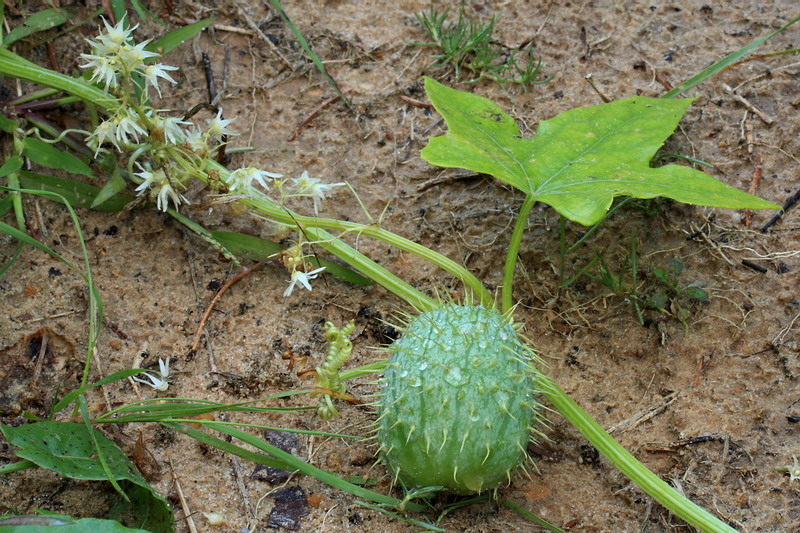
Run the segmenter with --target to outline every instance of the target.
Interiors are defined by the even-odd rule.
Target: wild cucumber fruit
[[[531,363],[532,352],[521,340],[509,319],[493,309],[452,303],[418,315],[405,329],[402,336],[389,347],[391,353],[381,385],[380,413],[378,437],[382,456],[395,480],[407,487],[442,486],[457,494],[471,494],[494,488],[507,481],[526,456],[526,448],[536,407],[535,388]]]

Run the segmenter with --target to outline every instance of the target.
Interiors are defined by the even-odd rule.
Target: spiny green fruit
[[[523,343],[508,318],[492,309],[451,303],[419,315],[405,329],[402,336],[389,347],[391,353],[381,385],[380,413],[378,437],[382,456],[394,479],[407,487],[442,486],[457,494],[470,494],[492,489],[510,480],[512,474],[524,459],[536,406],[531,350]]]

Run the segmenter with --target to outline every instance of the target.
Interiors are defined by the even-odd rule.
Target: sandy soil
[[[497,16],[496,39],[512,47],[532,38],[552,81],[525,91],[492,83],[458,84],[449,70],[430,68],[433,51],[408,44],[426,39],[413,14],[429,7],[425,0],[286,1],[285,8],[357,108],[353,113],[340,102],[324,109],[291,143],[286,140],[305,114],[334,94],[266,3],[198,0],[173,11],[153,6],[173,27],[213,14],[224,27],[205,33],[166,57],[166,62],[180,66],[179,83],[163,105],[180,111],[207,98],[201,53],[208,53],[225,113],[242,133],[233,145],[256,147],[253,153],[233,156],[232,167],[251,165],[293,176],[305,171],[326,181],[348,180],[373,217],[384,211],[383,226],[460,261],[493,288],[498,287],[510,229],[523,196],[488,177],[469,177],[432,167],[418,157],[427,137],[445,132],[435,115],[400,98],[423,99],[422,74],[494,99],[532,135],[538,122],[570,108],[602,102],[584,78],[589,75],[609,98],[659,94],[729,53],[774,30],[797,14],[794,1],[715,3],[686,0],[670,2],[472,2],[467,8],[481,17]],[[755,211],[750,231],[743,226],[743,213],[664,202],[655,214],[627,205],[569,258],[571,268],[585,265],[600,251],[615,269],[630,251],[630,232],[636,233],[642,292],[659,290],[651,269],[682,262],[681,283],[703,282],[711,296],[709,303],[679,302],[691,311],[687,336],[680,321],[649,311],[643,327],[627,302],[584,278],[554,299],[558,281],[558,215],[538,205],[530,219],[516,279],[517,319],[546,361],[550,375],[644,464],[742,532],[800,531],[800,486],[781,471],[800,455],[797,418],[800,414],[798,284],[800,247],[796,209],[765,233],[757,231],[773,213]],[[352,366],[384,357],[377,346],[386,341],[380,321],[406,307],[380,287],[358,288],[330,278],[283,298],[288,276],[282,265],[268,263],[233,287],[215,307],[196,357],[187,356],[198,321],[220,282],[239,272],[202,241],[160,212],[144,210],[120,214],[80,213],[107,321],[100,338],[95,376],[171,356],[176,373],[169,395],[227,402],[243,401],[309,385],[280,356],[289,352],[320,362],[324,356],[323,321],[358,321]],[[792,55],[758,59],[736,66],[692,91],[698,98],[664,150],[712,162],[711,175],[746,191],[762,158],[760,196],[781,204],[800,187],[797,61]],[[75,385],[87,343],[85,284],[58,261],[29,248],[0,282],[0,340],[3,423],[20,423],[23,409],[42,414],[51,401],[55,384]],[[536,467],[528,478],[520,474],[500,494],[571,532],[690,531],[612,467],[557,413],[551,412],[547,440],[529,447]],[[276,484],[251,477],[254,467],[154,425],[109,428],[110,433],[128,450],[140,434],[153,456],[147,474],[155,487],[177,504],[170,460],[192,510],[223,513],[226,523],[216,527],[194,514],[199,531],[266,531]],[[96,484],[65,482],[46,472],[22,472],[0,479],[0,509],[28,512],[40,507],[81,516],[103,511],[105,491]],[[300,531],[414,531],[418,529],[356,504],[356,499],[310,478],[295,475],[287,483],[310,494],[310,514],[300,519]],[[300,435],[296,455],[339,475],[384,476],[372,444]],[[459,289],[453,280],[414,257],[362,239],[360,249],[423,291]],[[537,531],[537,527],[511,512],[488,502],[449,513],[439,525],[449,531]],[[327,423],[310,414],[228,417],[245,422],[364,435],[375,414],[343,403],[340,417]],[[73,262],[80,262],[78,242],[65,210],[46,201],[27,198],[28,212],[42,239]],[[198,207],[183,211],[208,227],[267,236],[271,226],[244,213]],[[36,384],[30,382],[29,335],[48,327],[48,357]],[[329,216],[368,221],[353,196],[340,191],[324,207]],[[91,398],[98,405],[134,401],[137,392],[122,383]],[[767,43],[762,52],[798,47],[797,27]],[[768,125],[723,88],[731,87],[775,121]],[[367,379],[350,385],[349,392],[361,398],[376,389]],[[138,38],[159,36],[165,29],[145,22]],[[75,70],[78,59],[67,53],[59,59],[64,72]],[[14,242],[0,236],[2,260],[13,252]],[[251,21],[281,51],[289,67],[252,27]],[[570,223],[566,238],[572,243],[585,229]],[[63,38],[65,51],[78,44],[77,35]],[[188,197],[200,203],[203,193],[198,186]],[[744,259],[760,265],[763,273],[742,265]],[[178,529],[188,528],[176,504]]]

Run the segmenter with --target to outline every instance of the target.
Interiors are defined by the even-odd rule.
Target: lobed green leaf
[[[692,168],[672,164],[652,169],[649,163],[663,143],[672,133],[691,102],[687,99],[676,100],[633,97],[601,105],[573,109],[540,123],[537,136],[523,139],[514,120],[498,106],[486,98],[449,88],[427,77],[425,88],[434,106],[444,118],[449,128],[448,135],[431,138],[421,154],[430,164],[450,168],[463,168],[488,174],[521,190],[536,200],[550,205],[567,218],[588,226],[600,221],[618,195],[641,198],[666,197],[689,204],[729,208],[778,209],[777,205],[742,192]]]

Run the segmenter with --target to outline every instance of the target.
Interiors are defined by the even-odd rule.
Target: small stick
[[[762,173],[762,158],[760,154],[755,154],[755,168],[754,175],[751,182],[748,193],[751,195],[755,195],[758,185],[759,185]],[[748,229],[751,227],[752,211],[753,210],[747,209],[745,219],[745,225]]]
[[[295,72],[295,69],[285,56],[281,53],[277,47],[261,30],[247,13],[239,5],[238,10],[239,14],[243,17],[252,30],[263,40],[291,71]]]
[[[673,442],[668,445],[671,447],[681,447],[700,443],[716,441],[720,438],[709,435],[705,436],[701,436],[679,440]]]
[[[128,341],[132,338],[129,336],[119,328],[117,324],[113,322],[104,316],[102,320],[103,325],[107,326],[113,333],[117,335],[120,339]]]
[[[729,86],[727,84],[723,84],[723,88],[732,95],[733,95],[735,99],[741,103],[748,109],[759,117],[763,121],[770,126],[774,123],[774,119],[768,115],[763,111],[759,108],[740,95]]]
[[[226,282],[219,290],[212,299],[205,311],[195,335],[194,341],[189,353],[193,355],[197,351],[204,326],[214,306],[218,301],[223,293],[230,287],[240,280],[247,276],[257,269],[263,263],[259,262],[253,266],[245,269],[241,272]]]
[[[708,363],[705,355],[701,355],[697,365],[696,374],[692,384],[692,389],[698,386],[700,382],[701,376],[704,370]]]
[[[608,103],[612,100],[607,96],[598,88],[593,79],[593,75],[590,73],[583,77],[590,85],[593,89],[600,97],[604,103]]]
[[[58,62],[52,42],[47,42],[46,47],[50,63],[53,70],[60,73],[60,70]]]
[[[758,264],[748,260],[742,260],[742,265],[752,269],[761,273],[766,273],[768,270],[764,267]]]
[[[254,31],[247,30],[243,28],[233,26],[218,24],[214,24],[214,29],[216,30],[228,32],[241,34],[251,36],[255,35]]]
[[[762,233],[766,233],[770,227],[776,223],[786,212],[790,208],[800,199],[800,189],[798,189],[790,198],[786,200],[780,211],[769,220],[760,230]]]
[[[400,99],[414,106],[428,109],[432,108],[432,104],[417,100],[401,94]]]
[[[48,331],[44,330],[41,336],[41,343],[39,352],[37,357],[37,361],[34,370],[31,380],[32,383],[37,383],[40,374],[42,369],[44,360],[47,350],[49,340],[49,336]]]
[[[190,533],[197,533],[197,529],[192,518],[189,507],[174,469],[173,460],[170,458],[169,462],[173,480],[179,499],[186,523]]]
[[[205,52],[203,52],[202,55],[203,64],[206,80],[209,99],[209,104],[213,104],[216,97],[216,93],[213,72],[210,61],[209,55]]]
[[[306,125],[315,117],[319,114],[321,110],[342,98],[340,95],[336,95],[322,102],[304,117],[287,139],[287,142],[293,142],[299,134],[302,128]]]

